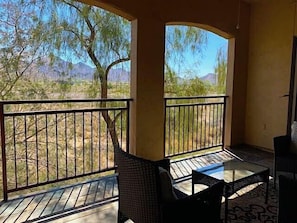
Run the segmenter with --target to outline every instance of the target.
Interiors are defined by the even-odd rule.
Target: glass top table
[[[269,176],[269,168],[264,166],[249,162],[244,161],[237,159],[231,160],[219,163],[215,163],[192,171],[192,193],[194,193],[194,188],[195,184],[203,184],[209,186],[215,183],[219,180],[223,180],[225,185],[224,189],[225,205],[225,222],[227,222],[228,208],[228,198],[237,191],[244,187],[254,183],[261,182],[266,183],[266,188],[265,203],[267,203],[268,196]]]

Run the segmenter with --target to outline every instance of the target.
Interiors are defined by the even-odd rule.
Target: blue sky
[[[202,53],[196,55],[188,54],[187,57],[187,61],[186,66],[191,70],[191,74],[190,75],[192,75],[200,77],[208,74],[209,73],[215,73],[214,68],[216,64],[216,59],[217,53],[220,48],[223,48],[225,53],[227,53],[228,44],[228,40],[222,37],[211,32],[207,32],[208,37],[207,38],[207,44],[205,44],[203,48]],[[188,75],[186,71],[179,70],[178,72],[180,76],[184,76]],[[199,61],[198,63],[196,62]]]
[[[188,75],[201,77],[208,74],[209,73],[214,73],[214,69],[216,62],[217,51],[221,48],[223,47],[225,52],[227,53],[228,44],[228,40],[222,37],[211,32],[207,32],[207,43],[203,48],[202,54],[192,55],[194,54],[189,53],[186,56],[186,64],[180,65],[182,66],[178,68],[178,64],[176,70],[178,76],[185,77]],[[119,65],[119,67],[129,71],[129,65],[125,64],[123,68],[123,64]],[[94,65],[85,61],[83,61],[87,64],[92,67],[94,67]],[[75,60],[71,62],[82,62],[78,60],[76,60],[78,61]],[[187,70],[182,69],[187,66]],[[61,55],[62,58],[68,60],[62,56]],[[190,70],[191,74],[187,71]],[[197,64],[197,61],[199,61],[199,64]]]
[[[178,76],[185,78],[200,77],[207,75],[209,73],[214,73],[216,62],[217,53],[220,48],[223,48],[224,52],[227,53],[228,45],[228,40],[222,37],[211,32],[207,32],[207,41],[202,47],[202,52],[186,52],[184,56],[185,60],[181,63],[176,63],[172,66]],[[227,59],[227,54],[226,57]]]
[[[219,48],[223,47],[226,53],[227,53],[228,45],[228,40],[211,32],[208,32],[208,42],[206,47],[203,53],[203,59],[202,57],[201,63],[199,67],[199,72],[202,76],[209,73],[214,73],[214,67],[216,62],[216,58],[217,52]]]

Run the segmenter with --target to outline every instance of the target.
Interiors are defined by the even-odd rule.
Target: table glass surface
[[[202,168],[197,169],[196,171],[204,174],[208,176],[210,176],[219,180],[223,180],[227,183],[235,182],[236,181],[267,170],[268,168],[263,166],[252,163],[239,160],[229,160],[229,161],[218,163],[212,164]]]

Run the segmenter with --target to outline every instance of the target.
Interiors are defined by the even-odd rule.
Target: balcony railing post
[[[126,103],[127,110],[126,112],[127,116],[126,121],[127,119],[126,127],[127,125],[126,132],[127,130],[126,135],[126,149],[128,153],[129,153],[130,144],[129,146],[130,140],[130,127],[129,129],[130,123],[130,115],[131,111],[130,110],[131,106],[130,105],[131,101],[129,100],[127,100]]]
[[[164,133],[163,144],[164,144],[163,149],[163,156],[166,157],[166,125],[167,109],[167,98],[164,98],[164,107],[163,105],[164,111],[163,126]],[[170,135],[170,133],[168,130],[168,135]],[[170,122],[170,120],[167,121]],[[167,144],[170,145],[170,143]]]
[[[225,96],[224,99],[223,115],[223,119],[222,134],[222,147],[224,150],[225,146],[225,134],[226,128],[225,130],[226,115],[226,110],[227,102],[226,104],[227,98],[227,96]]]
[[[2,171],[3,193],[3,197],[4,201],[7,201],[8,199],[8,194],[7,177],[6,151],[5,143],[6,145],[5,138],[5,132],[4,115],[4,104],[2,103],[0,103],[0,122],[1,140],[1,147],[2,165]]]

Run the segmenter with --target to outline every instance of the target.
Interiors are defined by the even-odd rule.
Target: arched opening
[[[165,51],[165,62],[164,66],[165,84],[165,96],[199,96],[225,94],[226,90],[227,67],[228,61],[228,40],[210,31],[193,26],[171,25],[167,25],[166,28]]]
[[[165,51],[164,74],[165,78],[164,90],[165,100],[165,156],[175,156],[179,154],[188,153],[212,149],[222,149],[225,145],[225,132],[226,90],[228,57],[227,53],[228,49],[228,40],[210,31],[193,26],[181,25],[168,25],[166,28]]]

